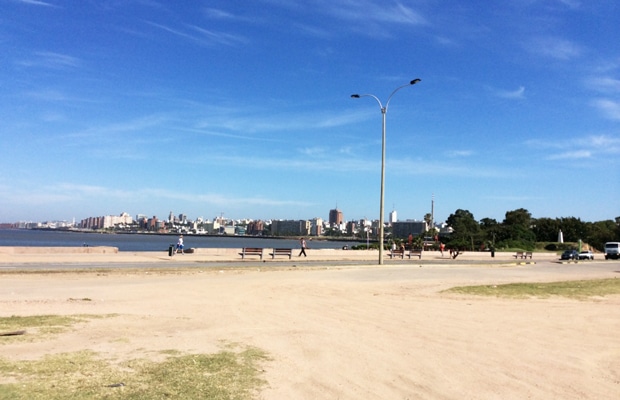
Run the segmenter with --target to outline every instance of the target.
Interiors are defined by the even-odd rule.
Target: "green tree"
[[[587,238],[587,230],[586,223],[582,221],[578,218],[572,217],[565,218],[561,218],[559,221],[561,229],[563,233],[564,241],[569,242],[576,242],[580,239],[585,241]]]
[[[504,247],[517,248],[523,248],[531,251],[535,246],[536,236],[532,229],[532,221],[531,214],[525,209],[521,208],[513,211],[508,211],[502,224],[504,234],[501,241],[501,245]]]
[[[530,229],[532,220],[531,214],[528,210],[521,208],[516,210],[506,212],[504,221],[503,222],[504,225],[514,226],[518,226]]]
[[[537,242],[556,242],[557,240],[560,228],[560,223],[558,219],[546,218],[539,218],[532,221],[532,229],[535,234]]]
[[[467,210],[457,209],[454,213],[450,215],[446,221],[447,225],[453,229],[448,245],[449,247],[461,249],[469,249],[473,251],[480,242],[479,234],[481,228],[471,212]]]
[[[582,239],[587,243],[602,252],[604,245],[604,243],[608,241],[615,241],[619,239],[616,235],[617,226],[615,222],[611,220],[606,220],[587,224],[587,231],[586,238]]]
[[[489,218],[484,218],[480,220],[480,227],[482,235],[486,242],[488,247],[495,247],[496,241],[502,238],[502,228],[500,224],[495,219]]]

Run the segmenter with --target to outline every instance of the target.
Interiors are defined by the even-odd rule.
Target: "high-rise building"
[[[311,235],[317,236],[321,236],[322,234],[323,222],[322,218],[314,218],[311,222]]]
[[[343,213],[338,208],[330,210],[329,215],[329,225],[332,227],[340,226],[344,221]]]
[[[397,222],[397,212],[398,211],[394,210],[390,212],[389,219],[389,223],[392,224],[396,222]]]

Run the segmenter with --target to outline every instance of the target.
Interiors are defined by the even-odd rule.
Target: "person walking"
[[[181,254],[184,254],[184,250],[183,235],[180,235],[178,239],[177,246],[176,245],[177,253],[180,251]]]
[[[306,250],[306,242],[305,238],[301,238],[300,241],[301,250],[299,254],[299,256],[300,258],[303,253],[304,257],[307,257],[305,250]]]

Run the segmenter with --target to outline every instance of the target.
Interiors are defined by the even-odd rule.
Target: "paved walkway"
[[[138,264],[143,263],[156,264],[217,263],[251,264],[262,261],[258,256],[249,256],[242,260],[240,255],[241,249],[204,248],[194,249],[192,253],[169,255],[167,251],[155,252],[123,252],[111,247],[60,247],[56,248],[20,247],[0,247],[0,266],[14,265],[77,264],[87,265],[92,264],[123,263]],[[531,259],[516,259],[513,252],[496,252],[493,258],[489,252],[465,252],[454,259],[450,258],[448,252],[444,252],[443,257],[439,251],[424,251],[421,258],[391,259],[387,250],[384,254],[384,264],[410,263],[415,264],[447,264],[474,263],[491,264],[514,263],[529,263],[559,261],[559,256],[554,253],[536,251]],[[291,259],[285,256],[277,256],[274,260],[269,254],[272,249],[264,249],[263,263],[298,264],[323,262],[346,263],[360,263],[365,264],[378,262],[378,250],[353,250],[327,249],[307,250],[308,257],[298,257],[299,249],[293,249],[293,255]],[[598,259],[603,259],[603,255],[598,255]]]

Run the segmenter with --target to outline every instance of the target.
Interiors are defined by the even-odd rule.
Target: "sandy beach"
[[[554,255],[535,254],[532,261],[522,262],[500,252],[491,262],[489,254],[471,253],[453,260],[432,253],[420,260],[387,261],[382,267],[372,263],[376,255],[333,254],[310,252],[308,259],[242,262],[237,254],[191,254],[169,257],[165,254],[77,253],[41,254],[0,252],[0,311],[2,316],[52,314],[115,314],[110,318],[94,319],[43,342],[0,344],[2,356],[12,360],[38,359],[47,354],[89,349],[115,360],[143,357],[160,357],[161,350],[175,350],[188,353],[216,353],[225,342],[262,348],[272,358],[263,365],[266,385],[257,398],[268,399],[616,399],[620,393],[620,295],[581,300],[553,297],[542,299],[504,299],[447,294],[441,291],[455,286],[620,277],[620,261],[598,261],[560,264]],[[106,272],[76,272],[72,267],[119,266]],[[48,271],[71,267],[63,274]]]

